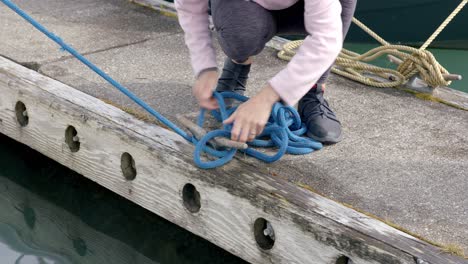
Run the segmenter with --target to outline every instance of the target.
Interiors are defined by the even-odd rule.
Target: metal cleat
[[[199,139],[205,136],[208,132],[204,129],[191,121],[187,118],[181,115],[177,115],[176,118],[179,122],[191,132],[195,137]],[[248,148],[248,144],[239,142],[230,140],[230,139],[220,137],[212,140],[210,140],[210,142],[215,148],[219,147],[234,148],[244,150]]]

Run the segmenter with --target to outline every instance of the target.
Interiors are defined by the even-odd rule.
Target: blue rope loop
[[[214,168],[223,165],[232,160],[238,149],[214,149],[208,145],[210,140],[216,137],[223,137],[230,138],[232,125],[223,125],[222,129],[212,131],[200,139],[196,139],[155,110],[125,87],[111,77],[50,31],[9,0],[0,0],[2,2],[11,9],[45,35],[59,45],[61,49],[68,52],[113,86],[140,106],[165,125],[185,139],[195,145],[194,160],[196,165],[204,169]],[[267,125],[263,132],[253,141],[248,143],[250,147],[243,152],[260,160],[270,163],[278,160],[286,153],[298,155],[310,153],[314,151],[322,148],[322,144],[309,138],[303,137],[306,132],[306,127],[301,122],[299,115],[295,109],[291,107],[276,103],[273,108],[272,112]],[[220,111],[212,111],[211,114],[220,122],[227,119],[236,109],[236,107],[227,109],[224,100],[230,98],[244,103],[248,98],[235,93],[226,92],[221,94],[215,92],[214,95],[218,102],[220,107]],[[278,148],[277,152],[271,156],[254,149],[259,147],[264,148]],[[218,159],[211,161],[202,161],[201,157],[203,152]],[[201,110],[198,120],[198,125],[202,127],[206,110]]]
[[[301,121],[299,114],[293,107],[284,105],[280,103],[275,103],[273,107],[271,115],[263,132],[252,142],[248,142],[249,148],[240,151],[248,155],[268,163],[274,162],[280,159],[285,154],[301,155],[310,153],[323,147],[321,143],[313,140],[304,136],[307,130],[305,126]],[[223,124],[221,129],[212,131],[200,139],[193,138],[192,141],[196,146],[194,154],[194,160],[197,166],[204,169],[210,169],[224,165],[230,161],[235,155],[238,149],[219,150],[209,146],[209,141],[216,137],[221,137],[230,138],[232,126]],[[217,101],[220,109],[209,112],[217,121],[222,123],[225,120],[238,108],[236,107],[226,108],[225,99],[232,99],[241,102],[246,102],[249,98],[232,92],[213,93],[214,97]],[[198,119],[198,126],[203,127],[206,111],[201,109]],[[276,152],[270,155],[263,153],[255,148],[277,148]],[[218,159],[203,161],[201,157],[203,153]]]

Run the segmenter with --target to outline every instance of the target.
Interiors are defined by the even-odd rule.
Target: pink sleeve
[[[209,68],[217,68],[216,58],[216,54],[212,44],[211,33],[209,26],[208,4],[208,0],[175,0],[175,6],[177,10],[179,22],[185,33],[185,40],[186,44],[189,49],[192,67],[196,76],[203,70]]]
[[[342,35],[341,6],[338,0],[305,0],[305,23],[306,29],[309,34],[300,48],[297,53],[284,69],[268,82],[279,95],[283,101],[289,105],[294,105],[305,95],[318,80],[321,76],[333,63],[341,50],[343,42]]]

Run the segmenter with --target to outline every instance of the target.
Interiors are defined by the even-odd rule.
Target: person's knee
[[[276,26],[275,21],[271,13],[255,3],[242,0],[214,0],[212,3],[212,15],[215,28],[217,32],[218,40],[223,50],[227,56],[237,61],[245,61],[251,56],[256,55],[262,51],[265,45],[276,33]]]

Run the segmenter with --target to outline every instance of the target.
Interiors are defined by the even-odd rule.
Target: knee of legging
[[[242,0],[236,0],[222,1],[218,0],[215,6],[213,2],[212,9],[213,22],[217,33],[218,42],[227,56],[237,61],[245,61],[251,56],[256,55],[262,51],[266,44],[276,33],[276,24],[274,19],[270,12],[253,2],[249,2]]]

